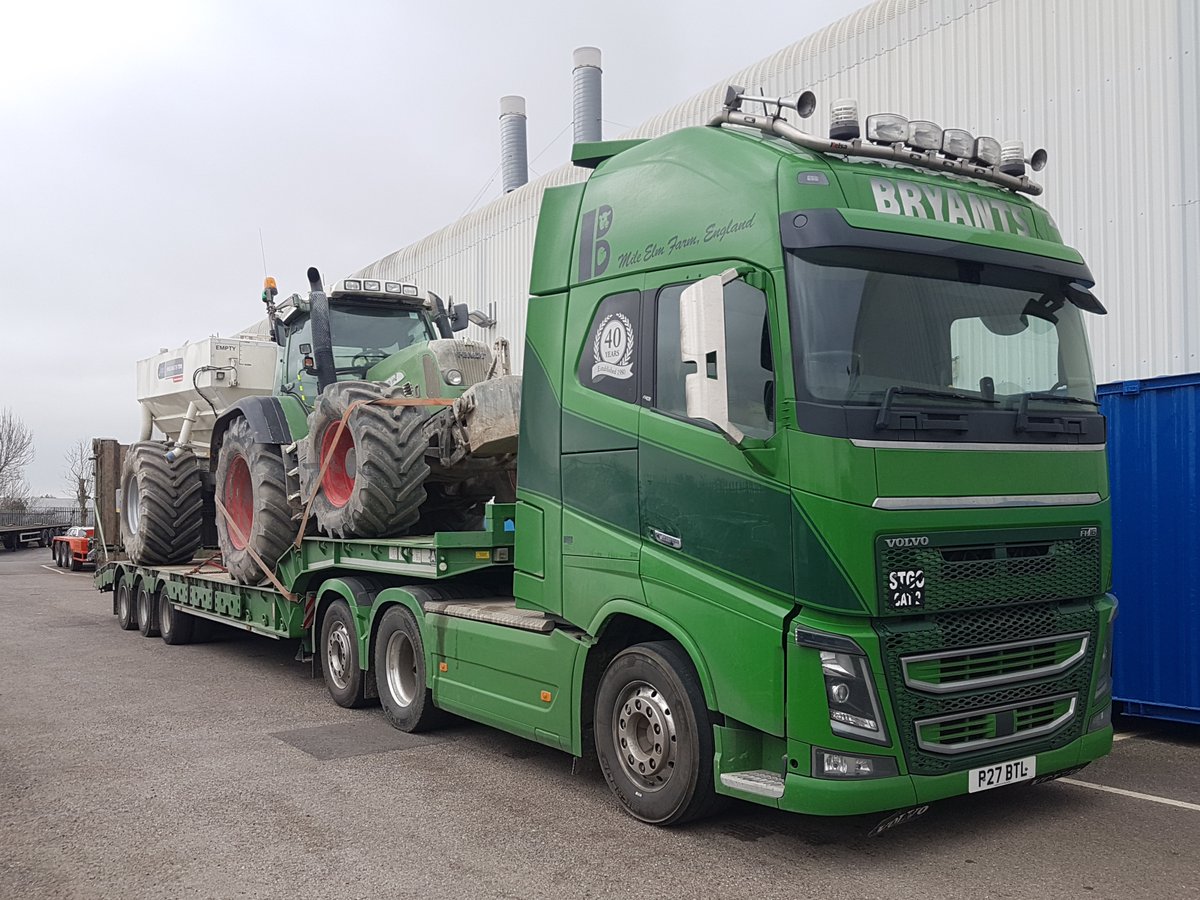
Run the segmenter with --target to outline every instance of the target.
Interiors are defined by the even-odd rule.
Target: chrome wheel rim
[[[129,621],[131,612],[130,607],[129,590],[127,586],[122,585],[118,594],[118,603],[119,617],[124,621]]]
[[[348,683],[349,669],[352,657],[351,640],[346,626],[339,622],[334,625],[329,634],[327,642],[327,669],[334,684],[339,690],[346,688]]]
[[[658,689],[646,682],[638,681],[629,684],[623,689],[614,705],[612,727],[614,745],[626,775],[644,790],[652,792],[665,788],[674,772],[677,743],[675,722],[670,705]]]
[[[385,662],[386,679],[389,691],[396,702],[403,707],[409,707],[416,696],[417,688],[417,664],[415,647],[407,634],[397,631],[390,636],[386,645]]]
[[[142,588],[138,588],[137,610],[139,625],[149,624],[149,602],[147,592]]]
[[[169,635],[170,629],[170,611],[169,603],[164,596],[159,600],[159,626],[160,634],[165,637]]]

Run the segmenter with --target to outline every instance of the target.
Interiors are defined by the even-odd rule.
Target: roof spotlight
[[[942,131],[940,127],[931,121],[923,120],[911,120],[909,124],[909,131],[905,142],[910,148],[918,150],[939,150],[942,143]]]
[[[866,124],[867,138],[870,142],[881,145],[889,145],[904,141],[907,137],[909,123],[906,117],[894,114],[874,114],[867,117]]]
[[[981,136],[975,140],[971,160],[973,164],[988,167],[993,167],[999,164],[1001,152],[1001,144],[996,138]]]
[[[950,128],[943,131],[942,135],[941,152],[946,156],[952,159],[963,159],[971,157],[976,139],[966,130]]]

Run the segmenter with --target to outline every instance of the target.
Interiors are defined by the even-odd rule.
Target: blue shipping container
[[[1200,724],[1200,477],[1196,460],[1200,438],[1200,374],[1106,384],[1098,388],[1103,411],[1108,419],[1108,454],[1114,530],[1113,589],[1120,602],[1114,645],[1114,695],[1131,714]]]

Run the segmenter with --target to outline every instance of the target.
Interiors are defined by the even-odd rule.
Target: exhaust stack
[[[526,126],[526,106],[524,97],[510,95],[500,98],[500,127],[502,182],[504,192],[508,193],[520,187],[528,182],[528,168]]]
[[[586,46],[574,50],[573,90],[574,143],[602,141],[601,52],[597,47]]]

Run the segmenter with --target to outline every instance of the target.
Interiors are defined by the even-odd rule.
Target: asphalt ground
[[[293,660],[295,646],[219,628],[201,643],[175,647],[118,628],[109,596],[93,590],[90,574],[54,570],[46,550],[0,553],[0,897],[224,898],[493,897],[606,897],[1027,898],[1171,898],[1200,896],[1200,730],[1128,720],[1112,755],[1064,782],[1005,788],[936,804],[923,818],[874,838],[866,836],[880,816],[834,820],[790,815],[738,803],[714,819],[672,830],[644,826],[623,815],[597,772],[574,775],[570,756],[467,722],[426,737],[405,736],[387,726],[378,710],[348,711],[334,705],[307,665]]]

